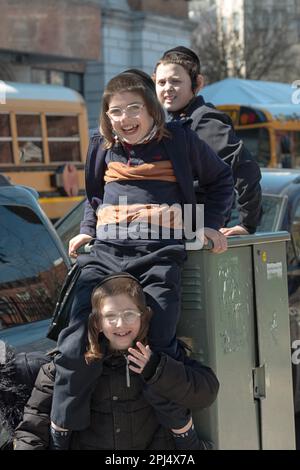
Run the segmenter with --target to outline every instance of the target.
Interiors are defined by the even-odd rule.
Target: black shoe
[[[69,448],[72,431],[67,430],[63,431],[61,431],[55,430],[51,425],[50,427],[49,449],[50,450],[68,450]]]
[[[176,450],[199,450],[200,448],[200,441],[197,434],[193,424],[189,429],[189,430],[183,433],[177,434],[179,433],[173,433],[172,432]]]

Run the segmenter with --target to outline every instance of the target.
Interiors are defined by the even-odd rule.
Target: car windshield
[[[257,229],[257,232],[266,232],[270,231],[273,232],[277,230],[279,226],[282,210],[286,200],[286,198],[282,196],[263,194],[262,197],[262,205],[263,213],[260,224]],[[239,224],[239,213],[237,209],[238,208],[234,208],[231,215],[231,219],[227,226],[231,227]]]
[[[81,201],[78,205],[73,208],[68,214],[61,219],[55,224],[55,228],[67,252],[68,252],[68,246],[70,239],[79,234],[80,227],[80,223],[83,219],[84,211],[84,201]]]
[[[58,249],[38,216],[29,207],[14,205],[0,205],[0,263],[1,267],[0,274],[0,330],[27,323],[50,318],[53,312],[58,294],[67,271],[67,268]]]

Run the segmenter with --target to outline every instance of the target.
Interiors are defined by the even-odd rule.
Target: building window
[[[33,83],[50,84],[65,86],[73,89],[83,95],[83,73],[70,72],[47,69],[32,68],[31,73],[31,80]]]
[[[60,71],[51,70],[49,71],[50,77],[49,83],[51,84],[63,86],[65,85],[65,74],[67,73]]]
[[[83,74],[71,72],[69,72],[66,74],[65,81],[65,85],[77,91],[82,94],[83,94]]]
[[[47,78],[47,70],[41,69],[32,69],[31,72],[31,81],[34,83],[46,84],[48,83]]]

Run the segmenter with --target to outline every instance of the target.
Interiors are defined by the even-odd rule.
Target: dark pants
[[[180,311],[180,297],[181,271],[186,255],[184,247],[181,243],[168,244],[160,242],[149,242],[145,244],[121,244],[96,242],[92,250],[90,262],[83,269],[77,282],[75,295],[72,307],[69,326],[61,332],[58,341],[58,348],[60,352],[55,359],[56,369],[56,375],[51,418],[57,425],[68,429],[77,430],[86,428],[89,424],[90,416],[90,397],[93,389],[93,385],[101,373],[101,362],[95,362],[88,366],[85,362],[83,355],[86,349],[87,339],[87,323],[89,314],[91,310],[91,295],[93,290],[105,276],[122,271],[128,272],[138,278],[142,285],[147,298],[147,302],[153,311],[148,337],[150,346],[153,351],[164,352],[176,359],[179,355],[176,337],[176,328]]]

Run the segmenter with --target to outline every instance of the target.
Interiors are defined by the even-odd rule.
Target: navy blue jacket
[[[234,179],[235,188],[237,193],[237,205],[239,212],[240,225],[244,226],[250,233],[254,233],[261,217],[261,189],[260,185],[261,173],[258,164],[254,158],[244,145],[241,139],[235,134],[231,119],[228,115],[217,109],[210,103],[206,103],[202,96],[196,96],[189,104],[186,108],[175,113],[169,113],[169,117],[172,121],[188,119],[191,129],[195,131],[200,139],[205,141],[222,160],[231,166]],[[205,189],[200,187],[198,190],[198,201],[205,203]]]
[[[190,129],[186,123],[176,122],[165,125],[172,134],[171,138],[164,137],[161,142],[172,163],[175,175],[183,196],[184,203],[196,206],[196,197],[193,184],[196,179],[204,189],[206,197],[204,212],[205,226],[216,229],[223,227],[232,207],[233,197],[233,179],[230,166],[223,162],[210,148],[204,141],[200,140],[195,132]],[[102,147],[103,139],[98,130],[91,137],[86,164],[86,191],[87,199],[84,216],[81,226],[80,233],[96,237],[96,210],[102,204],[104,191],[104,176],[106,167],[105,160],[106,152]]]

